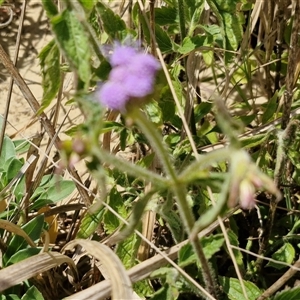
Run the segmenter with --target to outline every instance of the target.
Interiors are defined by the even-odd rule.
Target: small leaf
[[[239,280],[235,278],[223,277],[219,276],[219,281],[221,285],[223,288],[224,293],[228,296],[229,300],[238,300],[245,299],[241,286],[241,285]],[[262,293],[258,287],[254,284],[252,282],[243,280],[244,285],[248,296],[248,300],[256,300],[261,294]]]
[[[31,286],[26,292],[21,299],[22,300],[44,300],[44,298],[42,294],[40,292],[35,286]]]
[[[237,15],[229,13],[222,13],[222,14],[225,26],[225,30],[226,38],[229,43],[229,47],[227,47],[231,50],[237,50],[239,44],[242,39],[243,35],[243,30],[241,20]]]
[[[40,63],[42,74],[42,79],[43,95],[41,107],[38,112],[41,112],[47,107],[51,104],[51,102],[55,97],[59,90],[61,83],[60,60],[60,53],[58,48],[53,39],[52,41],[45,46],[42,50],[39,55]]]
[[[177,18],[177,9],[169,6],[161,6],[163,7],[155,8],[155,23],[161,26],[176,24]]]
[[[82,24],[73,11],[68,10],[64,10],[62,13],[56,16],[51,19],[52,27],[53,31],[56,35],[56,39],[61,49],[64,53],[69,62],[73,68],[78,74],[81,80],[85,83],[87,88],[91,76],[90,61],[91,54],[90,53],[90,44],[87,33],[85,31]]]
[[[9,164],[6,169],[7,169],[7,173],[6,176],[7,182],[9,182],[17,175],[21,168],[22,168],[23,164],[20,160],[16,158],[12,158],[9,163]]]
[[[245,267],[243,261],[243,256],[241,252],[237,249],[232,249],[235,259],[241,272],[244,273],[245,271]],[[231,229],[227,231],[228,237],[231,245],[238,247],[239,245],[239,243],[237,235],[231,230]]]
[[[275,91],[275,92],[271,99],[267,102],[267,106],[262,116],[262,124],[266,124],[269,120],[270,121],[276,112],[278,108],[278,102],[277,104],[278,98],[278,91]]]
[[[203,12],[204,7],[206,2],[202,1],[201,0],[200,5],[198,5],[192,13],[192,17],[190,22],[188,32],[188,36],[192,36],[194,32],[194,31],[199,25],[199,21]]]
[[[238,0],[214,0],[214,1],[216,5],[220,11],[233,12],[236,10],[237,3],[241,1]]]
[[[185,37],[183,41],[181,46],[177,51],[182,54],[186,54],[189,53],[195,49],[204,45],[206,38],[206,36],[202,35],[196,35],[198,36],[190,37]]]
[[[130,269],[132,267],[136,264],[136,257],[138,249],[139,248],[141,239],[136,234],[132,234],[130,237],[123,241],[118,244],[116,248],[116,253],[121,260],[126,269]]]
[[[156,24],[155,27],[155,34],[157,43],[162,53],[167,53],[172,51],[173,49],[173,45],[171,40],[169,36],[160,26]]]
[[[224,242],[224,238],[222,234],[218,234],[214,235],[210,235],[209,237],[203,237],[200,241],[202,245],[203,249],[205,255],[208,260],[217,252],[220,250]],[[194,252],[194,250],[190,244],[187,244],[180,249],[178,259],[179,257],[179,266],[184,267],[191,264],[196,262],[197,258]]]
[[[274,300],[299,300],[300,298],[300,289],[299,287],[295,287],[295,288],[285,290],[281,292],[277,293],[273,299]]]
[[[54,16],[58,14],[58,9],[56,5],[54,4],[53,0],[42,0],[43,8],[45,9],[46,13],[49,18]]]
[[[2,167],[9,158],[17,156],[16,155],[16,153],[14,144],[11,139],[7,136],[5,136],[3,142],[1,154],[0,159],[0,166]]]
[[[21,140],[15,140],[13,141],[15,148],[16,153],[19,154],[27,153],[28,149],[29,151],[30,145],[30,144],[28,140],[24,139],[19,139]]]
[[[280,249],[275,252],[272,256],[273,259],[276,260],[290,264],[292,263],[295,257],[295,250],[292,244],[288,243],[285,243]],[[273,267],[279,270],[287,267],[287,266],[279,264],[277,264],[274,262],[270,261],[266,266],[267,267]]]
[[[120,34],[121,32],[126,30],[126,25],[124,21],[108,7],[101,3],[97,3],[96,8],[99,13],[105,32],[113,39],[120,38]]]
[[[41,249],[43,248],[27,248],[19,251],[11,256],[6,265],[7,266],[14,264],[32,256],[36,255],[41,252]]]
[[[52,186],[44,192],[39,196],[39,199],[44,199],[52,201],[54,203],[55,203],[64,199],[68,196],[74,191],[76,186],[75,185],[73,181],[69,180],[63,180],[58,182],[53,186]]]
[[[117,212],[123,217],[127,218],[127,212],[124,204],[124,200],[121,195],[117,190],[116,188],[112,188],[110,192],[109,199],[109,203],[110,207],[114,209]],[[112,233],[120,224],[120,222],[118,218],[113,214],[109,211],[107,211],[104,216],[104,227],[108,234]]]
[[[82,239],[86,239],[90,237],[96,230],[99,226],[103,217],[103,215],[105,211],[103,207],[97,212],[93,213],[87,212],[83,218],[81,222],[79,230],[77,233],[76,238]]]
[[[40,238],[43,227],[44,221],[44,217],[43,215],[39,215],[21,227],[34,242]],[[18,235],[15,235],[11,240],[8,246],[7,250],[3,256],[3,262],[5,266],[11,256],[18,252],[19,250],[27,248],[28,245],[24,238]]]
[[[78,0],[87,11],[91,11],[96,3],[99,1],[95,0]]]

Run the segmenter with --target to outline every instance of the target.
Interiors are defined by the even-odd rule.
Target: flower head
[[[278,201],[281,199],[281,194],[272,180],[272,179],[260,171],[258,167],[252,162],[250,157],[248,153],[244,151],[240,150],[234,154],[231,166],[231,179],[229,196],[228,203],[229,206],[232,207],[236,205],[238,201],[243,209],[250,209],[254,208],[255,204],[255,191],[263,189],[274,195]]]
[[[109,57],[109,61],[112,67],[108,80],[98,89],[97,95],[101,104],[111,109],[124,111],[127,104],[130,101],[137,98],[142,99],[151,94],[153,91],[156,73],[160,68],[160,64],[152,55],[143,53],[133,47],[125,45],[121,45],[116,43],[113,52]]]

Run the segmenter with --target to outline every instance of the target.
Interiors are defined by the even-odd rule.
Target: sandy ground
[[[42,94],[40,70],[38,63],[38,53],[51,39],[49,28],[43,11],[40,3],[36,1],[29,1],[26,9],[26,13],[22,32],[19,56],[17,64],[20,73],[36,98],[40,102],[42,98]],[[29,124],[34,114],[17,86],[14,84],[10,105],[7,129],[6,133],[10,135],[18,132]],[[9,55],[12,61],[16,53],[16,42],[20,20],[19,12],[15,16],[11,24],[4,28],[0,29],[0,40],[1,44]],[[0,63],[0,114],[4,114],[7,99],[10,77],[4,68]],[[36,126],[31,126],[21,133],[28,138],[36,132]],[[20,10],[21,5],[15,4]]]
[[[41,85],[42,80],[40,71],[38,55],[43,48],[52,38],[48,21],[40,1],[30,0],[27,5],[24,23],[22,31],[19,55],[17,63],[17,68],[35,97],[41,103],[43,92]],[[34,114],[18,87],[14,84],[11,100],[6,134],[15,136],[20,138],[25,137],[29,138],[42,128],[38,121],[34,122]],[[17,13],[10,25],[4,28],[0,28],[0,42],[13,61],[16,51],[16,42],[20,20],[21,9],[22,1],[18,4],[14,2],[17,9]],[[3,117],[7,101],[10,77],[0,62],[0,113]],[[60,113],[59,122],[64,119],[66,113],[71,107],[63,107]],[[68,126],[70,119],[75,119],[79,116],[79,111],[72,111],[70,118],[66,123]],[[67,79],[64,86],[65,89],[71,89],[71,81]],[[45,111],[49,117],[50,108]]]

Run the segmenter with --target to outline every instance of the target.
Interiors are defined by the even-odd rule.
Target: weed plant
[[[135,1],[67,0],[59,1],[41,0],[53,38],[38,55],[42,79],[43,100],[39,103],[5,51],[0,40],[0,60],[40,121],[48,139],[44,156],[39,157],[41,137],[17,140],[5,134],[9,103],[2,119],[0,147],[0,239],[1,259],[0,282],[1,299],[173,299],[226,299],[271,300],[300,299],[299,276],[300,265],[298,236],[299,220],[299,88],[300,57],[299,53],[300,1],[201,0]],[[65,132],[69,137],[61,139],[61,129],[48,112],[50,106],[56,116],[63,105],[77,107],[85,121],[69,126]],[[65,80],[72,77],[72,91],[65,91]],[[61,220],[63,216],[71,220],[67,228]],[[9,4],[0,0],[1,8],[9,10]],[[59,155],[58,159],[52,159],[53,146]],[[63,228],[67,229],[67,235],[60,239]]]

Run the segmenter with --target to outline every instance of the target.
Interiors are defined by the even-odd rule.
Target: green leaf
[[[15,294],[11,294],[7,295],[5,299],[8,300],[22,300]],[[12,291],[16,293],[17,292],[13,289],[15,288],[11,288],[14,290]],[[16,289],[19,290],[19,288]]]
[[[278,106],[277,99],[278,101],[278,91],[275,91],[275,92],[271,99],[267,102],[267,106],[262,116],[262,124],[265,124],[274,117],[275,112],[276,113]]]
[[[151,165],[154,159],[155,155],[155,153],[153,152],[143,157],[138,161],[137,162],[136,164],[140,166],[145,168],[149,168]]]
[[[162,120],[163,122],[167,122],[171,120],[175,115],[176,108],[175,110],[175,108],[176,106],[174,102],[174,99],[171,92],[169,87],[168,86],[164,88],[163,88],[161,92],[161,95],[160,100],[158,103],[159,106],[162,114]]]
[[[123,241],[118,244],[116,248],[116,253],[121,260],[126,269],[128,269],[132,267],[136,264],[136,257],[138,249],[139,248],[141,239],[136,234],[132,234],[130,237]]]
[[[0,159],[0,167],[2,167],[9,158],[17,156],[16,155],[16,153],[14,144],[11,139],[7,136],[4,136],[4,137],[1,154]]]
[[[110,207],[120,214],[122,217],[126,218],[127,216],[127,212],[124,204],[124,200],[121,195],[117,190],[115,187],[111,189],[109,197],[109,203]],[[104,227],[107,233],[110,234],[120,225],[120,221],[114,214],[109,211],[107,211],[104,216]]]
[[[35,286],[31,286],[23,296],[21,299],[22,300],[44,300],[44,298],[42,294],[40,292]]]
[[[91,11],[96,3],[99,1],[95,0],[78,0],[84,8],[85,9],[88,11]]]
[[[177,22],[177,9],[169,6],[163,6],[159,8],[155,8],[155,23],[161,26],[176,24]]]
[[[239,280],[235,278],[231,278],[219,276],[219,280],[220,284],[223,288],[224,293],[227,295],[229,300],[238,300],[245,299]],[[255,300],[260,296],[262,292],[260,290],[256,285],[251,282],[243,280],[248,298],[250,300]]]
[[[299,287],[295,287],[295,288],[285,290],[281,292],[277,293],[273,299],[274,300],[299,300],[300,298],[300,289]]]
[[[149,280],[141,280],[143,281],[139,281],[133,284],[133,288],[136,293],[142,298],[146,298],[145,297],[148,299],[153,293],[153,288],[150,284]]]
[[[295,257],[295,250],[292,244],[288,243],[285,243],[280,249],[275,252],[272,256],[273,259],[276,260],[287,263],[288,264],[292,264],[293,261]],[[280,270],[287,267],[287,266],[275,263],[270,261],[266,266],[267,267],[273,267],[279,270]]]
[[[115,14],[112,10],[103,4],[101,3],[97,3],[96,8],[99,13],[105,32],[113,39],[120,39],[121,35],[121,32],[126,30],[126,26],[125,22],[121,19],[119,15]]]
[[[239,269],[242,273],[243,275],[245,272],[245,267],[243,261],[243,257],[242,252],[236,249],[232,249],[235,259],[238,265]],[[238,247],[239,247],[239,243],[237,235],[230,229],[227,232],[229,240],[231,245]]]
[[[195,122],[200,122],[202,118],[208,114],[212,109],[212,103],[206,102],[202,102],[196,106],[195,109]]]
[[[237,15],[229,13],[222,13],[222,14],[225,26],[225,32],[226,38],[229,43],[229,45],[228,49],[233,50],[237,50],[238,46],[242,39],[243,35],[243,30],[241,22],[241,20]]]
[[[52,0],[42,0],[43,7],[46,12],[46,13],[49,18],[54,16],[58,14],[58,9],[57,7]]]
[[[214,2],[218,8],[219,10],[224,11],[231,13],[235,11],[236,9],[236,7],[237,3],[241,0],[214,0]]]
[[[156,124],[161,125],[162,123],[162,113],[160,108],[157,102],[156,101],[152,101],[146,105],[145,108],[149,117],[150,121]]]
[[[16,176],[22,167],[23,166],[23,162],[22,162],[18,159],[13,157],[9,160],[9,164],[5,168],[7,171],[6,178],[8,183]]]
[[[149,191],[145,196],[140,197],[133,207],[131,215],[130,214],[129,224],[122,229],[118,236],[118,241],[126,239],[128,236],[132,234],[138,225],[141,219],[147,205],[155,193],[154,189],[153,191]]]
[[[35,241],[39,239],[41,235],[44,223],[44,215],[39,215],[24,225],[22,228],[33,241]],[[27,248],[28,245],[24,238],[18,235],[14,235],[9,244],[7,250],[3,256],[3,265],[6,266],[6,264],[10,258],[12,256],[20,250],[23,249]]]
[[[252,136],[253,137],[244,138],[240,140],[241,144],[242,147],[248,149],[248,148],[252,148],[257,146],[261,144],[269,138],[269,135],[264,133],[265,134],[260,134]]]
[[[88,211],[83,218],[81,222],[79,230],[77,233],[76,238],[82,239],[86,239],[90,237],[96,230],[99,226],[102,220],[104,212],[105,212],[104,208],[102,207],[97,212],[93,213],[91,213]]]
[[[50,105],[52,100],[54,99],[58,92],[61,84],[60,60],[60,53],[57,45],[56,45],[54,40],[51,40],[42,50],[39,55],[40,63],[42,74],[42,79],[43,95],[41,107],[38,112],[41,112]]]
[[[184,236],[184,229],[181,218],[178,215],[174,210],[171,210],[167,211],[163,206],[163,208],[160,212],[160,214],[165,221],[167,226],[170,230],[173,238],[177,243],[182,241]]]
[[[198,36],[190,37],[185,37],[182,43],[181,47],[179,47],[177,51],[182,54],[186,54],[189,53],[195,49],[204,45],[205,41],[207,37],[202,35],[196,35]]]
[[[205,3],[206,2],[202,1],[201,0],[200,5],[198,5],[192,13],[192,17],[190,22],[188,32],[188,36],[192,36],[194,32],[194,31],[199,25],[199,21],[203,12],[204,7]]]
[[[68,196],[74,191],[76,186],[74,182],[70,180],[63,180],[58,182],[54,185],[50,187],[44,192],[39,196],[39,199],[44,199],[49,200],[55,203],[64,199]]]
[[[205,256],[208,260],[217,252],[220,250],[224,242],[224,238],[222,234],[217,234],[215,235],[211,235],[207,237],[203,237],[200,241],[202,245]],[[194,252],[194,250],[190,244],[187,244],[180,249],[178,258],[180,267],[184,267],[194,263],[198,260]]]
[[[172,51],[173,49],[173,45],[171,40],[167,32],[163,30],[160,26],[156,24],[155,27],[155,34],[157,43],[162,53],[167,53]]]
[[[38,254],[39,253],[40,253],[42,248],[27,248],[19,251],[11,256],[7,263],[7,267],[8,266],[15,263],[19,262],[25,259]]]
[[[88,37],[88,35],[85,31],[82,24],[75,14],[75,12],[70,10],[64,10],[62,13],[52,18],[51,20],[53,32],[55,33],[57,41],[61,49],[74,70],[78,73],[79,78],[85,83],[87,88],[91,77],[90,62],[90,43]]]

